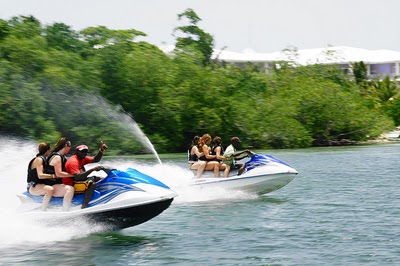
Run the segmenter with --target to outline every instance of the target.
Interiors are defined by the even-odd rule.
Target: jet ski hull
[[[138,225],[147,221],[159,215],[170,206],[174,198],[177,194],[164,184],[159,181],[136,170],[130,168],[124,172],[117,170],[112,170],[107,177],[99,182],[93,195],[88,208],[81,209],[81,205],[83,200],[83,194],[78,194],[74,196],[71,207],[69,211],[63,211],[62,207],[63,199],[53,197],[46,211],[41,211],[43,196],[34,196],[26,192],[18,196],[22,203],[17,211],[20,215],[24,215],[33,219],[38,220],[50,226],[65,223],[66,221],[79,223],[82,219],[87,222],[106,226],[107,230],[114,230],[126,228]]]
[[[113,230],[122,229],[135,226],[143,223],[147,221],[152,219],[160,214],[170,206],[174,198],[162,200],[159,201],[142,205],[136,206],[127,207],[119,209],[113,209],[101,212],[84,215],[82,216],[96,223],[105,225],[108,228]]]
[[[204,188],[216,187],[226,189],[231,189],[242,190],[260,194],[266,194],[277,190],[289,184],[299,172],[287,164],[269,155],[260,155],[254,154],[250,161],[246,162],[246,171],[240,176],[237,175],[237,169],[231,171],[229,177],[225,178],[223,177],[215,178],[212,171],[205,171],[202,178],[194,178],[192,181],[192,185]]]
[[[193,185],[198,186],[205,189],[212,187],[216,187],[226,189],[231,189],[248,191],[254,193],[260,194],[264,194],[272,192],[277,190],[285,186],[292,181],[295,177],[297,173],[280,173],[276,174],[253,176],[242,176],[223,178],[203,178],[195,179]]]

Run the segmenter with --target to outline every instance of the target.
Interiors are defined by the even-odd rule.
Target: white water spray
[[[110,128],[109,131],[111,137],[119,137],[115,134],[121,134],[122,138],[134,139],[139,145],[141,144],[148,151],[154,154],[154,155],[161,165],[161,161],[153,145],[134,120],[131,115],[127,113],[118,105],[113,105],[100,96],[88,93],[73,93],[68,95],[68,101],[58,102],[58,99],[65,98],[66,96],[64,92],[50,91],[46,93],[51,103],[56,102],[59,104],[55,105],[49,104],[49,112],[59,112],[60,108],[64,109],[67,108],[74,109],[74,103],[80,103],[75,109],[92,110],[92,112],[85,113],[79,112],[69,112],[68,122],[72,119],[80,123],[88,123],[92,125],[97,122],[99,122],[99,126],[103,122],[111,126],[116,124],[116,128]],[[59,123],[63,123],[62,119],[68,119],[63,116],[58,116],[57,118]]]
[[[119,121],[124,123],[135,135],[137,137],[138,137],[141,142],[145,144],[148,149],[154,154],[160,165],[161,164],[162,164],[161,160],[158,154],[153,145],[146,135],[143,132],[138,125],[128,114],[122,113],[117,113],[115,112],[110,115],[115,119]]]
[[[161,160],[158,154],[153,145],[146,135],[142,131],[139,126],[130,115],[126,113],[121,109],[117,106],[116,108],[107,103],[103,98],[97,96],[93,96],[98,105],[102,105],[105,110],[108,110],[107,113],[111,119],[123,123],[124,127],[135,135],[154,155],[160,164],[162,164]]]

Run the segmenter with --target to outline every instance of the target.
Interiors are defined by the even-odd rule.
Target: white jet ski
[[[129,167],[126,171],[112,170],[107,171],[108,176],[97,183],[95,192],[92,197],[87,208],[81,210],[84,194],[75,194],[69,211],[62,211],[62,204],[63,198],[52,198],[46,211],[40,210],[42,204],[43,196],[34,196],[27,192],[25,192],[18,196],[22,202],[17,211],[21,215],[26,215],[36,219],[40,219],[49,224],[56,224],[62,221],[65,223],[71,218],[82,218],[95,223],[105,225],[111,230],[121,229],[134,226],[145,222],[155,217],[168,208],[177,194],[164,184],[156,179],[142,173]]]
[[[205,171],[200,179],[195,177],[191,180],[192,185],[202,187],[200,188],[215,187],[226,189],[236,189],[248,191],[259,194],[265,194],[279,189],[291,182],[298,173],[299,172],[287,164],[268,154],[260,155],[253,153],[250,160],[245,163],[246,168],[245,172],[238,176],[237,173],[238,169],[231,170],[227,178],[223,177],[215,178],[213,171]]]

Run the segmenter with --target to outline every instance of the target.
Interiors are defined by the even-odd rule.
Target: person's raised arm
[[[100,143],[100,146],[98,152],[94,158],[94,161],[93,162],[95,163],[100,161],[102,157],[104,152],[108,147],[102,140]]]

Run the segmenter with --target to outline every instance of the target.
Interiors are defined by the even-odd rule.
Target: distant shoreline
[[[400,142],[400,127],[398,127],[394,130],[386,133],[381,134],[381,135],[379,138],[371,140],[363,141],[365,142],[360,142],[360,144],[372,144],[389,143]]]

